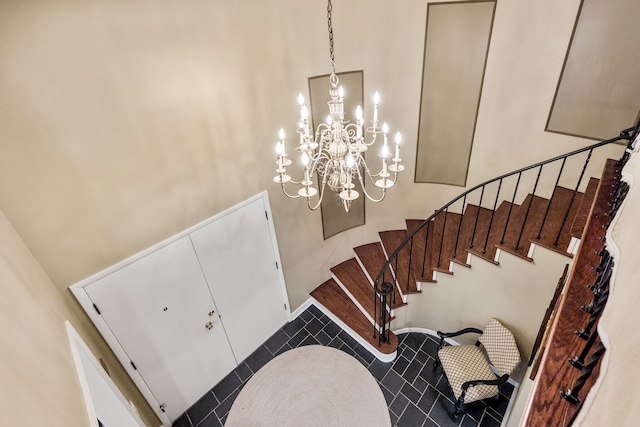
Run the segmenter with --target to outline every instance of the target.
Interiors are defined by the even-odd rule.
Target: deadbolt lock
[[[213,311],[212,309],[208,314],[209,316],[213,316],[215,313],[214,309]]]
[[[213,326],[212,322],[207,322],[205,325],[205,327],[209,330],[210,330],[214,327]]]

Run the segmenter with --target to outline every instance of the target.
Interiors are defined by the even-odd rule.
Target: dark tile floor
[[[316,307],[312,306],[278,331],[175,422],[172,427],[213,427],[222,426],[233,403],[242,388],[255,372],[276,356],[295,347],[314,344],[325,345],[340,349],[360,361],[378,381],[387,402],[393,426],[454,427],[496,427],[500,425],[514,387],[508,383],[503,387],[498,402],[492,407],[479,406],[453,422],[451,415],[453,408],[453,395],[440,369],[434,372],[432,366],[437,346],[436,340],[428,335],[417,333],[402,334],[398,336],[400,343],[396,360],[391,363],[382,363],[367,351]]]

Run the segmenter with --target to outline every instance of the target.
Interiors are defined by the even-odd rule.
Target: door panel
[[[237,365],[191,242],[188,237],[184,237],[88,285],[84,289],[99,309],[105,321],[157,400],[166,404],[165,412],[173,421]],[[211,321],[211,328],[206,327]]]
[[[220,311],[231,346],[238,361],[242,361],[287,321],[286,299],[283,292],[280,274],[276,267],[277,258],[268,221],[265,215],[266,210],[263,198],[248,204],[190,234],[207,281]]]

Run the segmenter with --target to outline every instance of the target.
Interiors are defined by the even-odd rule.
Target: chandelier
[[[344,93],[342,86],[338,86],[339,81],[335,71],[335,65],[331,14],[333,5],[329,0],[327,8],[330,52],[332,71],[329,78],[330,88],[329,114],[326,123],[320,123],[312,133],[308,109],[301,94],[297,97],[300,108],[300,119],[298,125],[299,143],[295,151],[300,153],[304,175],[302,181],[294,181],[287,173],[287,166],[292,165],[285,148],[285,134],[282,128],[279,133],[279,140],[276,145],[277,163],[275,182],[280,184],[285,195],[291,199],[306,198],[309,209],[315,210],[321,205],[327,186],[337,196],[337,200],[349,213],[352,202],[361,195],[355,188],[355,181],[359,182],[361,190],[368,199],[376,203],[383,200],[388,189],[394,186],[398,173],[404,170],[399,153],[401,138],[400,133],[396,133],[394,155],[392,155],[388,140],[388,127],[385,122],[380,127],[379,116],[379,94],[375,92],[372,125],[365,128],[362,109],[359,105],[355,111],[356,123],[350,123],[345,119],[343,99]],[[363,154],[375,143],[378,138],[382,139],[382,146],[378,155],[382,164],[379,173],[371,173]],[[382,192],[378,198],[372,197],[365,188],[365,176]],[[289,194],[285,187],[288,183],[299,186],[297,193]],[[369,143],[365,139],[364,130],[370,135]],[[312,180],[317,174],[318,180],[317,188]],[[310,200],[316,196],[318,201],[314,203]]]

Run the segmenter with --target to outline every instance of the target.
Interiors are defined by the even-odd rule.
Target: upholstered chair
[[[497,399],[499,394],[499,386],[507,381],[515,369],[520,364],[521,358],[513,334],[496,319],[490,319],[483,331],[476,328],[466,328],[456,332],[448,333],[437,331],[440,338],[434,369],[441,365],[456,399],[453,416],[454,420],[465,409],[465,405],[477,401],[488,401],[493,398]],[[461,335],[468,333],[476,333],[480,335],[475,345],[445,345],[445,339]]]

